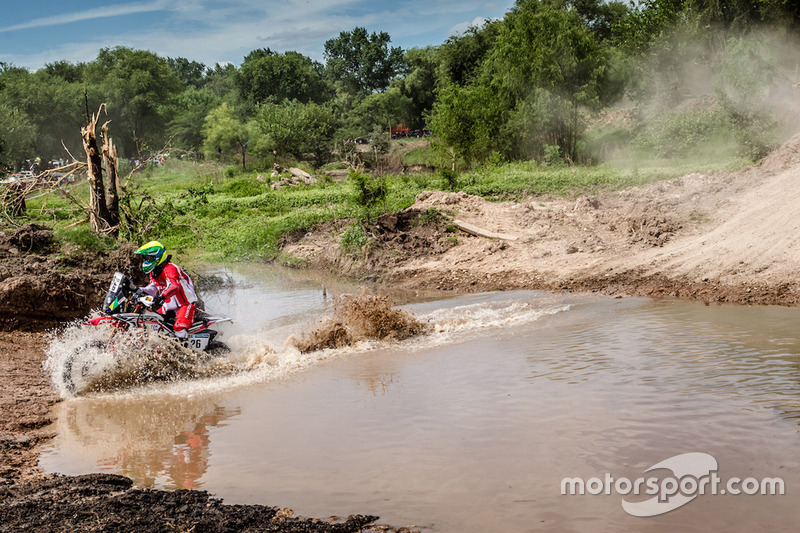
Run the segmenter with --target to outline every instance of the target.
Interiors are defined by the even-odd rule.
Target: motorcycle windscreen
[[[120,272],[116,272],[113,278],[107,295],[104,302],[104,312],[112,314],[120,311],[122,306],[127,300],[128,293],[127,290],[129,288],[130,282],[126,276]]]

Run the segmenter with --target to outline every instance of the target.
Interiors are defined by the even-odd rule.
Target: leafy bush
[[[555,167],[564,166],[565,164],[564,158],[563,158],[561,153],[561,149],[558,145],[554,145],[544,144],[544,163],[548,166]]]
[[[256,196],[265,192],[266,190],[265,186],[260,182],[250,177],[246,177],[232,181],[226,182],[220,189],[235,198],[240,198]]]
[[[352,223],[342,235],[340,242],[340,247],[345,255],[355,258],[361,255],[363,249],[369,241],[369,240],[362,227],[359,223]]]
[[[458,172],[449,169],[443,168],[438,168],[437,171],[437,175],[442,179],[444,183],[446,188],[452,191],[456,189],[457,185]]]
[[[371,211],[374,207],[380,203],[385,205],[387,194],[387,187],[385,177],[374,177],[355,170],[351,170],[349,176],[354,189],[354,200],[357,205],[362,207],[367,220],[369,220]]]
[[[655,117],[646,123],[635,135],[635,143],[637,147],[657,157],[668,158],[690,158],[709,154],[735,146],[735,142],[731,135],[730,124],[725,115],[719,111],[703,110],[696,111],[688,110],[671,111]]]

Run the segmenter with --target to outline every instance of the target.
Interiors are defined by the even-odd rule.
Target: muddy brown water
[[[417,316],[433,324],[434,333],[402,342],[373,343],[303,355],[283,344],[305,321],[324,312],[323,282],[330,293],[352,289],[345,284],[299,279],[253,267],[232,273],[237,287],[206,295],[209,307],[238,321],[225,335],[243,369],[235,375],[66,400],[55,408],[57,436],[40,457],[46,471],[75,474],[100,471],[130,475],[139,486],[205,489],[229,503],[256,503],[288,507],[305,516],[326,516],[356,512],[380,515],[382,523],[413,525],[432,531],[631,531],[794,530],[800,517],[797,495],[800,483],[800,308],[724,306],[521,291],[432,299],[431,295],[398,295]],[[622,507],[622,499],[641,501],[649,496],[610,494],[561,495],[562,479],[666,477],[665,470],[645,472],[662,460],[692,452],[708,454],[717,461],[719,478],[781,478],[785,495],[703,494],[671,512],[645,517],[630,516]]]

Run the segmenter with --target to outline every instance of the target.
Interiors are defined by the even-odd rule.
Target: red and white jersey
[[[154,277],[152,271],[150,274],[150,284],[145,287],[144,291],[149,294],[154,295],[159,293],[166,299],[161,309],[162,313],[172,310],[176,310],[189,304],[193,304],[198,300],[192,280],[184,270],[169,261],[161,270],[158,276]]]

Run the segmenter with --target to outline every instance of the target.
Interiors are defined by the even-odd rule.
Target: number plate
[[[203,351],[208,345],[210,341],[210,335],[206,334],[200,334],[198,335],[192,335],[188,337],[188,343],[190,348],[200,351]]]
[[[118,290],[123,277],[123,274],[119,272],[116,272],[112,281],[110,288],[110,293],[114,293]]]

